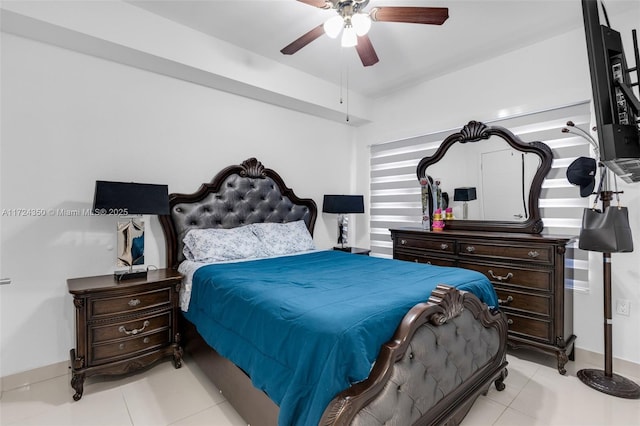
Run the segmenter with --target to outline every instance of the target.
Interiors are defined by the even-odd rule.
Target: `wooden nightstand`
[[[76,312],[76,347],[70,351],[72,375],[71,385],[76,392],[72,399],[77,401],[82,397],[85,378],[94,375],[115,375],[127,373],[147,367],[165,357],[172,356],[175,368],[181,368],[183,350],[180,346],[180,336],[177,325],[179,304],[179,293],[182,277],[177,271],[168,269],[150,270],[147,277],[117,282],[112,275],[67,279],[68,291],[73,295]]]
[[[354,254],[364,255],[368,256],[371,250],[362,248],[352,247],[343,247],[345,248],[339,247],[333,247],[333,250],[342,251]]]

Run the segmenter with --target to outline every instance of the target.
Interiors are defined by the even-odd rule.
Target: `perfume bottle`
[[[432,225],[432,230],[436,232],[442,231],[443,230],[445,226],[445,221],[444,223],[442,215],[442,211],[439,207],[434,213]]]
[[[447,207],[445,211],[445,220],[452,220],[454,219],[453,210],[451,207]]]

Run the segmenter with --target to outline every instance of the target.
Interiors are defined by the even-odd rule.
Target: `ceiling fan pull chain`
[[[340,95],[339,102],[342,106],[343,102],[343,82],[344,58],[343,49],[340,49]]]
[[[350,122],[349,111],[349,65],[347,61],[346,70],[346,122]]]

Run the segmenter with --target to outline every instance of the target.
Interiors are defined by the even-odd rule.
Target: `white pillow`
[[[277,255],[290,254],[315,249],[312,237],[309,232],[304,221],[300,221],[285,223],[262,223],[249,225],[260,240],[264,249],[268,255]]]
[[[183,239],[184,245],[183,253],[188,260],[199,262],[210,262],[262,257],[266,255],[262,245],[260,241],[249,226],[243,226],[241,227],[226,229],[193,229],[188,232]]]

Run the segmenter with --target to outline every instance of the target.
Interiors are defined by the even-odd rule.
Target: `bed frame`
[[[320,424],[370,426],[387,424],[416,425],[457,425],[465,416],[478,396],[486,393],[493,382],[498,390],[505,389],[507,325],[503,313],[493,313],[472,294],[439,284],[428,300],[413,307],[398,326],[392,339],[383,345],[369,377],[336,395],[324,412]],[[192,194],[170,194],[170,214],[159,217],[166,240],[167,266],[175,269],[184,258],[182,238],[191,228],[231,228],[250,223],[304,221],[312,235],[318,208],[313,200],[298,198],[275,171],[266,168],[254,157],[239,165],[227,167]],[[251,425],[277,425],[278,407],[261,391],[253,387],[250,379],[245,373],[206,344],[191,323],[182,317],[181,338],[185,350],[226,397],[240,415]],[[462,356],[460,348],[468,355]]]

